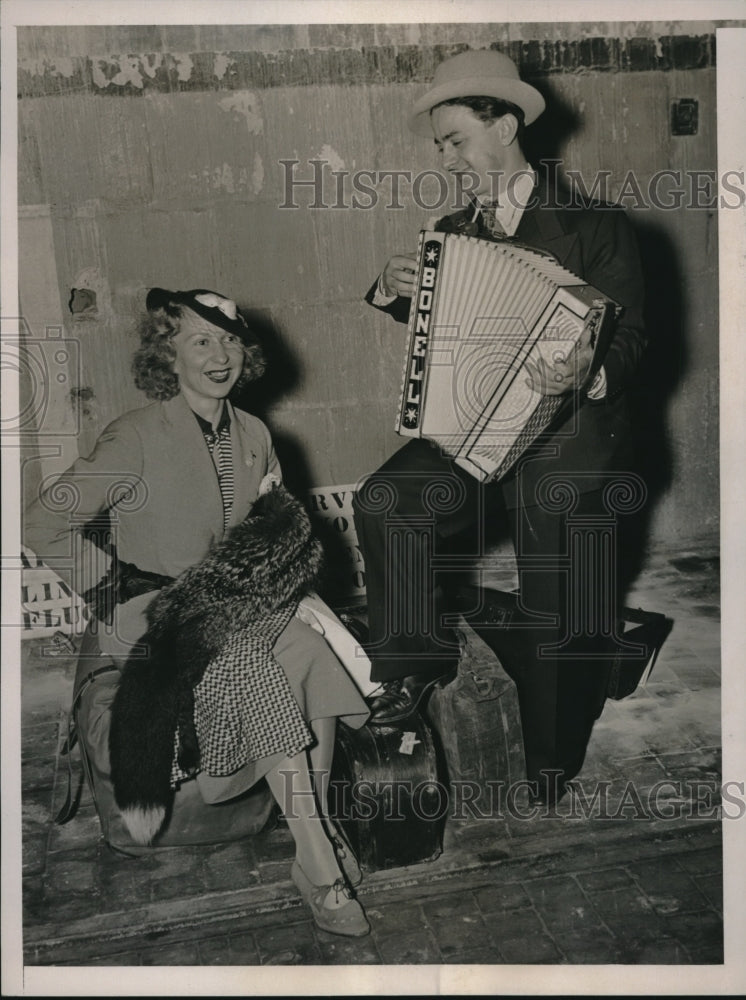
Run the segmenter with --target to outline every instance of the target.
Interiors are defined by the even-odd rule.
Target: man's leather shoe
[[[443,674],[433,678],[416,675],[407,676],[402,679],[384,683],[384,692],[371,701],[371,715],[368,722],[373,725],[387,725],[401,722],[413,714],[425,701],[436,685],[443,687],[456,677],[457,668],[453,667]]]

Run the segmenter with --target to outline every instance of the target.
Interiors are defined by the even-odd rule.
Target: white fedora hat
[[[419,135],[431,136],[430,111],[438,104],[446,100],[459,97],[485,96],[511,102],[523,110],[526,124],[533,122],[545,109],[544,97],[534,87],[520,80],[517,66],[508,56],[493,50],[468,50],[444,61],[436,69],[431,88],[415,104],[408,123],[411,129]]]

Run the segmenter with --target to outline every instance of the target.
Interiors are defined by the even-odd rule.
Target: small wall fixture
[[[673,101],[671,107],[671,134],[675,136],[688,135],[693,135],[697,134],[698,128],[698,100],[686,98]]]

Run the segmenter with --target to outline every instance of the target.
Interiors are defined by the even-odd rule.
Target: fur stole
[[[159,592],[147,609],[148,628],[139,645],[146,645],[148,655],[128,658],[112,708],[109,742],[112,782],[117,803],[130,833],[139,843],[149,843],[164,823],[172,801],[171,773],[176,732],[179,736],[179,765],[186,770],[198,768],[199,754],[193,720],[193,688],[233,631],[253,626],[276,610],[297,603],[310,588],[321,566],[321,544],[313,537],[309,518],[300,503],[278,484],[257,499],[247,517],[201,561]]]

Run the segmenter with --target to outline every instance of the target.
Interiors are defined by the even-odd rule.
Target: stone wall
[[[405,116],[441,59],[466,47],[496,47],[510,54],[547,99],[548,111],[529,132],[534,156],[560,160],[558,172],[579,171],[588,188],[599,171],[607,172],[607,195],[626,203],[639,234],[646,269],[653,348],[639,382],[640,462],[653,493],[651,539],[666,542],[718,527],[718,323],[717,216],[708,183],[716,168],[715,23],[580,23],[576,24],[28,27],[19,29],[19,181],[22,308],[37,341],[49,330],[75,345],[59,379],[51,378],[48,404],[36,419],[43,447],[27,452],[25,490],[67,464],[72,447],[86,453],[107,421],[145,400],[130,383],[129,361],[134,345],[133,320],[150,285],[216,288],[254,310],[266,334],[274,372],[245,402],[270,422],[290,483],[298,489],[356,482],[402,443],[392,431],[403,356],[403,329],[361,301],[390,252],[412,249],[418,229],[437,214],[438,186],[425,176],[418,190],[404,177],[395,198],[389,171],[420,172],[438,167],[432,144],[407,132]],[[695,135],[671,135],[671,103],[683,97],[698,101],[698,128]],[[650,188],[661,168],[680,172],[680,187],[700,186],[699,208],[676,204],[676,177]],[[71,427],[62,450],[46,447],[61,425]]]

